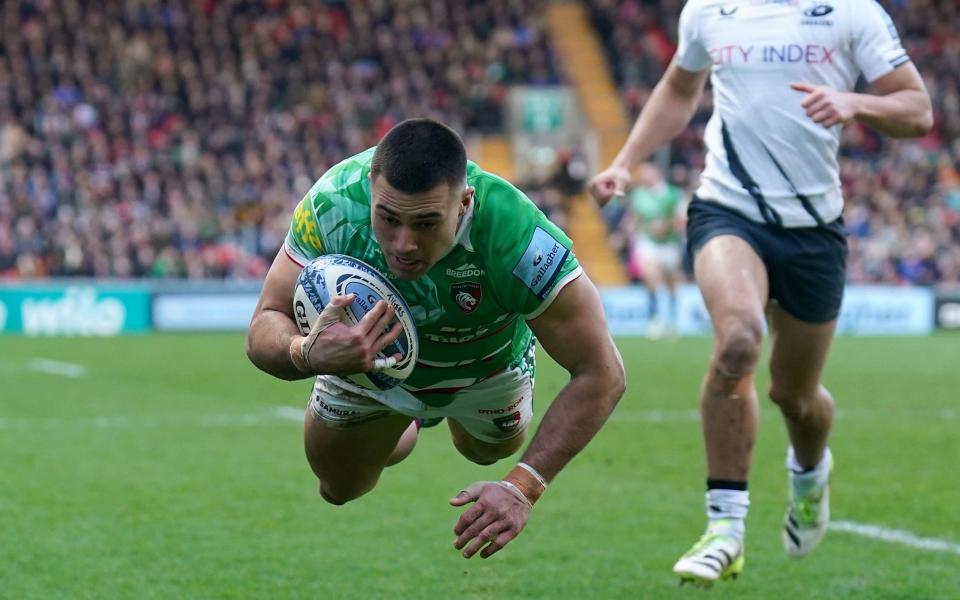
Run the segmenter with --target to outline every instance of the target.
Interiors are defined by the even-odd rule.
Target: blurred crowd
[[[936,124],[933,132],[919,140],[890,140],[857,123],[845,127],[841,141],[841,177],[847,202],[844,216],[850,243],[848,280],[859,283],[920,284],[960,282],[960,2],[929,0],[880,0],[895,21],[905,47],[925,80],[932,99]],[[607,44],[607,54],[631,116],[638,114],[673,54],[681,0],[589,0],[592,21]],[[696,176],[703,163],[702,132],[713,106],[709,92],[705,94],[691,127],[672,144],[668,157],[670,180],[689,195],[697,185]]]
[[[375,143],[394,123],[413,115],[444,120],[464,135],[502,131],[507,85],[561,83],[543,23],[544,0],[368,0],[364,1],[222,0],[12,0],[0,3],[0,277],[88,276],[97,277],[261,277],[281,244],[294,204],[330,165]],[[855,124],[844,129],[841,152],[851,251],[849,277],[854,282],[915,283],[960,282],[960,11],[956,2],[884,0],[932,94],[936,129],[921,140],[893,141]],[[672,56],[681,0],[589,0],[592,19],[606,47],[627,107],[636,116]],[[663,161],[669,181],[689,196],[703,162],[702,131],[712,107],[708,92],[690,128],[675,141]],[[559,151],[555,176],[525,189],[562,226],[566,222],[565,198],[580,191],[589,169],[578,152]]]
[[[0,277],[86,276],[101,277],[261,277],[283,241],[293,206],[329,166],[374,144],[395,122],[414,115],[439,118],[464,134],[500,131],[506,86],[517,83],[555,84],[560,81],[543,28],[543,0],[389,0],[347,1],[229,0],[11,0],[0,3]]]

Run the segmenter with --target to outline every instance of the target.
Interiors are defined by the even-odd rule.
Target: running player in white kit
[[[693,254],[695,276],[711,316],[716,343],[701,391],[701,414],[707,461],[707,532],[672,568],[681,580],[705,585],[740,574],[744,557],[744,523],[749,505],[747,479],[759,418],[753,379],[759,362],[765,316],[771,340],[769,397],[781,408],[791,444],[787,454],[789,501],[782,536],[786,553],[803,557],[820,543],[829,523],[829,479],[833,461],[827,445],[834,401],[820,382],[842,297],[847,249],[841,219],[843,202],[836,155],[842,125],[856,120],[894,138],[924,135],[932,126],[931,104],[921,77],[904,50],[889,15],[873,0],[689,0],[680,17],[678,50],[613,163],[590,182],[590,191],[601,204],[624,193],[632,168],[684,129],[695,112],[708,74],[713,87],[714,111],[704,134],[708,152],[700,186],[688,210],[688,250]],[[853,93],[860,74],[872,85],[871,93]]]

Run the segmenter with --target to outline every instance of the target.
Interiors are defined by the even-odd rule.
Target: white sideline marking
[[[912,548],[954,553],[960,555],[960,544],[945,540],[934,538],[922,538],[909,531],[888,528],[880,526],[846,521],[835,521],[830,523],[830,530],[847,532],[878,540],[904,545]]]
[[[940,421],[957,419],[959,413],[952,408],[908,409],[899,409],[893,412],[883,412],[871,409],[845,409],[841,408],[836,410],[835,417],[839,420],[853,419],[858,421],[894,418],[925,419],[932,419]],[[619,406],[611,415],[610,420],[621,422],[648,422],[652,423],[671,422],[696,422],[700,420],[700,412],[696,409],[660,409],[638,410]],[[766,411],[761,409],[760,419],[780,420],[779,412],[772,408],[767,407]]]
[[[657,409],[645,410],[617,409],[616,408],[609,419],[621,422],[649,422],[653,423],[670,422],[695,422],[700,420],[700,414],[698,410],[694,409],[681,410],[675,409]]]
[[[147,428],[175,424],[181,424],[205,427],[223,427],[246,426],[278,420],[300,422],[304,417],[304,408],[289,406],[280,406],[253,413],[237,414],[178,416],[174,415],[154,416],[145,415],[137,416],[116,415],[108,416],[90,416],[66,418],[0,418],[0,429],[54,429],[64,427],[90,427],[99,429],[116,428]],[[699,410],[656,409],[645,410],[616,409],[609,420],[624,423],[646,422],[651,423],[684,422],[696,422],[700,420]],[[903,411],[902,416],[913,418],[934,418],[940,420],[950,420],[956,418],[956,413],[950,409],[933,409],[925,411]],[[873,413],[869,411],[849,411],[841,414],[844,418],[869,419]],[[780,418],[772,411],[766,411],[761,417]]]
[[[278,407],[274,410],[274,414],[278,417],[282,419],[300,422],[303,421],[306,409],[302,408],[289,407],[285,406],[283,407]]]
[[[257,413],[183,416],[169,415],[160,416],[152,415],[130,416],[125,415],[39,418],[22,417],[18,418],[0,418],[0,430],[54,430],[67,428],[76,429],[81,428],[108,429],[155,428],[164,426],[181,425],[204,427],[243,427],[278,421],[303,421],[305,410],[292,407],[279,407]]]
[[[72,378],[79,378],[87,375],[87,368],[83,365],[42,358],[36,358],[27,362],[27,367],[31,370],[43,373],[62,376]]]

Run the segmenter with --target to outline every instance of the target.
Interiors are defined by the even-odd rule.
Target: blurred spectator
[[[0,275],[19,277],[67,276],[168,277],[261,277],[283,240],[291,208],[325,170],[339,160],[374,144],[391,125],[409,116],[435,117],[463,132],[499,131],[506,86],[515,83],[556,83],[560,80],[544,32],[542,0],[421,0],[317,3],[281,0],[142,0],[137,2],[73,0],[11,0],[0,4]]]
[[[938,282],[960,283],[960,3],[917,0],[906,3],[881,0],[899,28],[903,43],[929,87],[936,123],[934,131],[920,140],[894,140],[879,135],[857,122],[844,128],[841,140],[841,177],[847,202],[844,215],[850,236],[849,281],[862,283],[927,284]],[[682,2],[678,0],[589,0],[592,21],[607,45],[606,50],[625,103],[633,118],[637,115],[673,55],[677,24]],[[669,161],[689,172],[703,168],[702,132],[713,106],[709,91],[687,131],[673,142]],[[671,176],[672,180],[691,192],[698,182]]]

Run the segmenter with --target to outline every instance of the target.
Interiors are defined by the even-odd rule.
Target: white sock
[[[789,447],[786,462],[786,467],[791,471],[793,475],[792,479],[796,482],[803,482],[818,485],[822,485],[826,483],[829,477],[829,467],[832,455],[829,447],[825,448],[821,461],[813,469],[807,470],[797,461],[793,447]]]
[[[709,489],[706,493],[706,512],[708,519],[708,531],[730,535],[742,540],[745,532],[745,521],[750,503],[748,491],[724,489]]]

